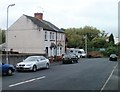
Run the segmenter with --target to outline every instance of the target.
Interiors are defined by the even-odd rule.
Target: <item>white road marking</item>
[[[9,85],[9,87],[11,87],[19,85],[30,82],[37,80],[43,79],[47,77],[46,76],[42,76],[42,77],[32,79],[21,82]]]
[[[113,74],[114,71],[118,64],[113,68],[113,69],[109,77],[103,86],[100,92],[102,92],[104,89],[106,85],[110,79]]]

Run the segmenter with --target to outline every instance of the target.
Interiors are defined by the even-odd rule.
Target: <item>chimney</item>
[[[43,13],[34,13],[34,17],[38,19],[39,20],[43,20]]]

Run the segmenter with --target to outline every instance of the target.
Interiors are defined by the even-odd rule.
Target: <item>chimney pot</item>
[[[34,17],[38,19],[39,20],[43,20],[43,13],[34,13]]]

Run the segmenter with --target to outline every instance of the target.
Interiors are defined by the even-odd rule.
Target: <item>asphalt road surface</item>
[[[110,76],[112,72],[117,65],[119,63],[110,61],[106,58],[95,58],[93,59],[80,59],[78,63],[72,64],[60,64],[52,65],[51,64],[50,69],[43,69],[36,72],[14,72],[16,73],[12,76],[3,76],[2,79],[2,90],[39,90],[99,90],[103,89],[103,87],[108,79]],[[117,84],[116,86],[118,86]]]

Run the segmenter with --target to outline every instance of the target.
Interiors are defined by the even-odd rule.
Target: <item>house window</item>
[[[45,31],[45,40],[47,40],[47,31]]]
[[[58,34],[57,37],[58,40],[60,40],[60,34]]]
[[[54,32],[52,35],[52,40],[54,40]]]
[[[50,32],[50,40],[55,40],[55,37],[54,32]]]
[[[50,40],[52,40],[52,32],[50,32]]]
[[[60,38],[59,38],[61,41],[61,35],[60,33]]]
[[[65,41],[65,35],[63,33],[63,41]]]
[[[58,38],[59,34],[57,32],[57,40],[60,40]]]

